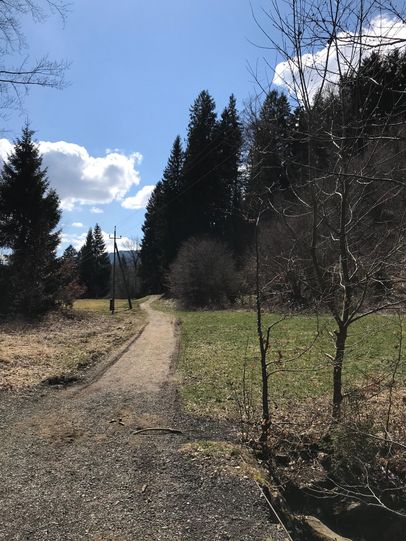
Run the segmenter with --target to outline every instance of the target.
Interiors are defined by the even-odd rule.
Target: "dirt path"
[[[178,406],[176,389],[171,376],[171,361],[176,348],[175,325],[172,316],[155,311],[148,300],[143,306],[149,322],[141,335],[121,358],[108,368],[93,382],[80,386],[34,394],[25,398],[6,393],[0,397],[0,540],[141,540],[189,541],[210,540],[266,540],[279,538],[268,521],[266,504],[259,498],[256,486],[249,478],[228,475],[209,460],[190,455],[184,451],[185,444],[202,438],[215,439],[219,433],[214,423],[191,419],[182,414]],[[182,434],[149,433],[134,435],[137,428],[170,426],[182,429]]]
[[[147,312],[149,323],[139,338],[123,356],[104,373],[102,377],[87,389],[92,392],[137,392],[141,390],[145,392],[158,392],[169,376],[170,364],[176,348],[176,340],[172,318],[166,314],[152,309],[151,304],[155,298],[151,298],[140,306]]]

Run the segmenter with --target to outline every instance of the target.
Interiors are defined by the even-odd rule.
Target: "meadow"
[[[176,310],[167,301],[158,301],[161,309],[174,311],[181,323],[181,344],[178,366],[182,382],[181,393],[187,408],[197,413],[224,416],[235,416],[235,402],[241,399],[243,388],[250,393],[253,402],[258,403],[260,387],[259,352],[255,312],[239,310],[205,311],[188,311]],[[332,357],[334,353],[334,321],[326,315],[320,317],[298,314],[284,317],[277,314],[266,314],[264,320],[264,326],[280,321],[272,330],[269,351],[271,400],[279,405],[299,400],[329,396],[332,386]],[[366,387],[378,386],[387,381],[399,352],[399,317],[395,314],[380,314],[366,317],[353,324],[349,334],[347,354],[343,371],[344,393],[355,393]],[[404,362],[397,374],[403,384],[405,380]]]

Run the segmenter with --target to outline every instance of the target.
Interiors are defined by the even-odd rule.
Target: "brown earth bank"
[[[191,417],[182,412],[173,375],[176,347],[175,322],[172,316],[155,311],[148,300],[143,306],[148,323],[138,339],[132,343],[118,360],[105,359],[96,368],[89,370],[84,380],[73,386],[58,385],[50,388],[42,386],[20,392],[3,390],[0,395],[0,539],[9,540],[192,540],[235,540],[282,541],[287,538],[282,529],[270,522],[269,509],[252,477],[254,468],[242,460],[234,427],[208,419]],[[163,430],[141,431],[147,428],[174,428],[177,432]],[[223,449],[218,455],[212,449]]]
[[[387,389],[378,389],[366,386],[361,400],[356,402],[344,400],[341,421],[337,425],[331,424],[329,402],[327,397],[302,402],[300,409],[292,402],[290,410],[280,408],[273,410],[273,422],[264,463],[272,476],[273,484],[279,489],[269,495],[286,523],[290,525],[295,539],[338,541],[349,539],[353,541],[404,541],[406,529],[406,497],[405,482],[406,476],[405,415],[406,391],[403,386],[393,388],[389,399]],[[392,404],[390,432],[376,430],[377,420],[386,419],[389,400]]]

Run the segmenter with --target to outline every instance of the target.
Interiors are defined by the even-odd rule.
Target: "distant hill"
[[[132,262],[133,260],[133,252],[128,250],[119,250],[120,256],[121,257],[127,261]],[[113,253],[110,253],[108,254],[111,264],[113,263]],[[139,255],[139,251],[136,251],[135,254],[138,262]]]

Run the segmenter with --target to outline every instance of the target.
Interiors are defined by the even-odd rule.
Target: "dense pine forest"
[[[402,184],[404,161],[403,121],[406,111],[404,93],[406,63],[405,54],[396,50],[386,55],[371,53],[357,70],[343,76],[334,88],[323,89],[307,110],[301,105],[294,107],[290,97],[272,88],[262,99],[251,102],[240,115],[233,96],[218,119],[214,101],[207,91],[201,92],[192,106],[184,150],[180,137],[176,138],[161,181],[157,184],[147,207],[141,253],[143,284],[146,292],[180,291],[177,282],[188,279],[180,270],[170,273],[180,249],[188,241],[195,245],[204,240],[221,244],[223,252],[231,256],[235,279],[240,285],[231,297],[253,294],[255,288],[252,273],[256,232],[261,236],[262,278],[274,303],[305,308],[320,303],[332,303],[341,278],[336,266],[339,258],[347,257],[350,268],[357,261],[363,264],[347,270],[351,279],[351,303],[365,302],[375,306],[386,296],[392,299],[400,292],[398,285],[402,264],[404,190]],[[353,223],[345,232],[345,254],[340,251],[340,222],[350,219]],[[196,259],[190,254],[189,265],[204,265],[205,255]],[[203,305],[211,303],[203,294],[199,302]],[[210,281],[210,270],[204,279]]]

